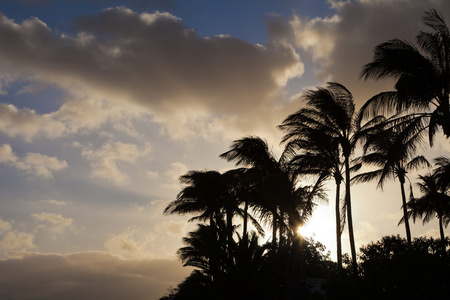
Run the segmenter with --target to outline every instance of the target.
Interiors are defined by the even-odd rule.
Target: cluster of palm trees
[[[181,182],[187,185],[165,209],[166,214],[195,214],[191,220],[207,221],[207,225],[201,225],[184,240],[186,247],[180,249],[179,254],[185,265],[197,267],[213,281],[220,279],[228,265],[237,265],[237,248],[246,248],[248,259],[262,256],[265,251],[275,254],[286,247],[290,248],[290,260],[294,262],[301,253],[299,227],[308,221],[318,200],[328,200],[322,185],[328,180],[333,180],[336,185],[335,205],[336,217],[337,269],[343,268],[341,237],[345,223],[348,227],[352,265],[356,273],[357,260],[352,217],[351,184],[375,180],[381,189],[388,179],[397,179],[401,188],[403,216],[401,220],[405,225],[407,240],[411,245],[411,234],[408,220],[421,218],[426,222],[437,216],[439,220],[441,239],[445,239],[443,227],[450,222],[450,159],[443,157],[435,158],[435,167],[431,173],[420,177],[418,186],[423,196],[415,198],[412,194],[408,202],[405,190],[408,171],[431,166],[425,157],[417,154],[427,137],[431,147],[439,129],[448,138],[450,134],[450,32],[442,16],[433,9],[424,14],[423,22],[430,28],[430,32],[420,32],[417,37],[418,48],[411,43],[396,39],[380,44],[375,48],[373,61],[364,66],[361,77],[365,79],[392,78],[396,80],[395,90],[381,93],[368,100],[360,111],[356,111],[353,96],[347,88],[335,81],[303,93],[304,108],[288,116],[278,128],[285,134],[281,142],[285,149],[278,160],[262,138],[251,136],[234,141],[229,150],[220,156],[230,162],[234,162],[237,168],[223,173],[208,170],[190,171],[181,177]],[[267,244],[258,246],[257,235],[263,236],[265,229],[271,229],[271,239]],[[196,251],[207,244],[220,246],[214,251]],[[298,275],[295,270],[289,270],[289,279],[292,284]],[[355,149],[362,149],[362,156],[355,157]],[[305,178],[314,179],[310,185],[304,185]],[[344,196],[341,200],[341,184],[344,184]],[[235,224],[238,217],[242,219],[241,225]],[[252,257],[248,252],[252,248]],[[294,288],[288,283],[287,288]]]
[[[320,199],[326,199],[320,182],[310,186],[301,186],[298,175],[287,161],[276,158],[265,141],[258,137],[246,137],[233,142],[229,151],[223,153],[221,157],[236,164],[237,168],[223,173],[208,170],[198,171],[191,171],[181,177],[180,181],[186,185],[178,195],[176,200],[170,203],[165,210],[166,214],[183,214],[190,213],[197,214],[189,220],[207,221],[208,225],[201,225],[184,240],[186,247],[181,248],[178,253],[185,265],[197,267],[214,282],[222,282],[237,269],[242,269],[242,265],[248,265],[261,258],[266,250],[273,254],[289,249],[289,258],[293,264],[300,255],[300,238],[298,230],[311,215],[316,201]],[[261,247],[258,243],[258,236],[264,236],[264,228],[272,228],[272,240]],[[299,275],[296,269],[287,267],[286,271],[290,274],[290,280],[295,282]],[[242,218],[242,233],[237,232],[236,217]],[[239,260],[243,255],[248,260]],[[286,283],[290,288],[296,285]],[[249,222],[254,230],[249,230]]]

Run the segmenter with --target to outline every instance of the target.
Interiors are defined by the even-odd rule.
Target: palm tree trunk
[[[227,220],[227,242],[228,246],[230,246],[233,238],[233,227],[232,222],[233,214],[230,208],[227,212],[226,216]]]
[[[289,273],[288,294],[288,299],[293,300],[298,299],[298,295],[299,291],[304,293],[305,286],[304,285],[304,261],[303,257],[298,258],[302,255],[302,245],[303,239],[301,235],[294,231],[294,235],[292,238],[292,242],[288,275]],[[296,264],[299,259],[300,261],[299,269],[298,270]],[[300,276],[300,285],[298,284],[299,280]]]
[[[211,280],[214,281],[217,279],[217,276],[219,272],[219,268],[216,256],[214,253],[214,249],[215,249],[214,245],[216,244],[217,240],[216,230],[217,230],[213,215],[211,212],[210,217],[210,233],[212,252],[210,252],[209,263]]]
[[[243,237],[246,243],[248,240],[248,232],[247,234],[248,227],[248,223],[247,225],[248,219],[248,200],[245,201],[244,212],[243,229]]]
[[[346,185],[345,198],[347,210],[348,226],[350,245],[352,258],[352,262],[353,266],[352,267],[355,274],[356,276],[357,270],[356,251],[355,244],[353,228],[353,224],[351,208],[351,204],[350,183],[350,175],[349,158],[347,155],[345,158],[345,167]]]
[[[339,272],[342,268],[342,255],[341,234],[341,229],[340,208],[340,180],[336,180],[336,205],[335,209],[336,219],[336,232],[337,252],[337,262],[338,270]]]
[[[407,210],[406,198],[404,186],[405,181],[404,177],[399,178],[399,179],[401,187],[402,202],[403,212],[403,216],[405,224],[406,233],[408,245],[411,245],[411,235],[408,217]]]
[[[443,224],[442,220],[442,216],[440,215],[438,215],[439,226],[441,242],[442,251],[442,255],[446,256],[446,246],[447,244],[445,238]]]
[[[277,236],[276,238],[277,232],[277,222],[276,215],[277,214],[273,213],[272,230],[272,246],[274,251],[276,250],[277,246]]]
[[[442,242],[444,242],[445,238],[443,224],[442,219],[443,218],[439,217],[439,223],[440,237]]]

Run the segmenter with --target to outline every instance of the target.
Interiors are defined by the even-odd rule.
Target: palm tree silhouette
[[[250,136],[234,141],[229,150],[219,156],[229,161],[234,161],[237,166],[244,166],[252,169],[252,174],[254,182],[254,187],[258,192],[258,199],[252,199],[257,202],[256,209],[262,219],[267,219],[271,214],[272,240],[273,248],[276,249],[277,241],[277,232],[282,225],[279,209],[279,198],[277,194],[277,187],[270,181],[274,181],[276,175],[280,175],[281,171],[280,166],[274,156],[270,151],[266,142],[260,138]]]
[[[444,230],[444,225],[447,226],[450,221],[450,197],[440,189],[436,176],[433,174],[429,174],[425,175],[419,175],[420,182],[416,183],[422,193],[422,196],[418,198],[411,197],[410,201],[407,203],[408,211],[408,217],[413,219],[414,223],[417,218],[421,218],[424,224],[429,222],[436,216],[439,221],[439,228],[441,241],[444,243],[445,239]],[[404,217],[400,221],[401,222],[405,221]]]
[[[420,32],[416,37],[420,50],[410,43],[399,39],[390,40],[375,47],[373,61],[364,66],[361,76],[366,80],[370,78],[378,79],[385,78],[391,78],[396,80],[395,91],[382,92],[368,100],[362,108],[363,116],[369,118],[378,114],[391,113],[396,114],[400,113],[407,114],[413,118],[423,119],[428,124],[429,140],[432,146],[434,136],[438,127],[442,128],[445,135],[450,137],[450,113],[449,109],[450,83],[450,32],[442,16],[435,9],[424,13],[423,21],[431,30],[431,32]]]
[[[386,128],[385,124],[378,125],[376,130],[364,137],[365,142],[363,149],[364,155],[354,160],[357,162],[373,166],[379,167],[379,169],[356,175],[352,180],[354,182],[365,182],[374,180],[378,180],[377,187],[382,189],[385,182],[389,179],[393,179],[397,178],[400,184],[402,201],[403,213],[407,239],[408,244],[411,245],[411,233],[407,215],[405,187],[406,174],[411,170],[416,170],[422,166],[431,166],[423,155],[414,156],[421,138],[420,134],[410,135],[411,131],[404,128],[414,127],[416,122],[421,120],[416,119],[402,124],[403,129],[397,125]]]
[[[436,167],[434,170],[434,175],[436,178],[439,185],[440,190],[448,194],[448,192],[450,188],[450,159],[447,157],[441,156],[434,159]]]
[[[313,175],[317,177],[317,182],[319,183],[330,179],[334,179],[336,186],[335,206],[336,224],[337,262],[339,271],[342,267],[342,250],[341,237],[345,220],[345,210],[341,210],[340,192],[340,188],[343,178],[343,162],[339,150],[339,144],[324,132],[308,127],[298,127],[295,133],[295,138],[293,134],[286,134],[281,143],[286,143],[284,154],[282,160],[289,165],[294,173],[294,176]],[[280,126],[281,130],[284,127]]]
[[[350,176],[351,169],[350,164],[350,159],[359,140],[365,129],[359,127],[356,121],[357,117],[352,94],[341,84],[334,82],[329,82],[326,88],[319,88],[307,91],[302,98],[306,101],[307,108],[303,108],[287,117],[279,127],[285,132],[284,142],[288,142],[298,139],[302,139],[305,133],[308,133],[307,138],[316,134],[323,136],[329,136],[324,141],[330,141],[332,145],[335,143],[339,146],[339,152],[343,159],[343,163],[345,175],[345,204],[347,212],[348,227],[353,266],[356,273],[356,252],[353,229],[353,224],[351,207]]]
[[[217,240],[222,240],[227,239],[230,243],[232,234],[233,227],[231,223],[231,217],[227,217],[226,232],[225,237],[222,228],[226,226],[223,225],[223,212],[225,211],[228,216],[233,214],[237,206],[231,206],[232,200],[229,191],[230,189],[223,175],[217,171],[210,170],[204,171],[191,170],[186,174],[180,177],[180,182],[188,185],[177,195],[177,199],[171,202],[164,210],[164,214],[188,214],[197,213],[198,215],[191,218],[189,221],[199,220],[204,221],[209,220],[210,241],[211,245],[215,244]],[[219,274],[219,263],[217,260],[217,255],[211,254],[209,260],[212,278]]]
[[[182,242],[185,246],[181,248],[177,251],[177,254],[183,263],[183,266],[191,266],[197,268],[205,275],[212,276],[212,272],[209,259],[214,255],[217,259],[224,255],[218,255],[220,252],[220,246],[217,240],[211,241],[210,237],[211,233],[211,227],[203,224],[198,224],[197,230],[188,233],[188,236],[182,238]]]
[[[303,275],[301,270],[294,269],[294,263],[297,261],[301,251],[300,246],[301,237],[299,236],[298,229],[308,219],[312,212],[314,205],[314,201],[318,198],[325,198],[320,183],[310,187],[303,187],[298,185],[295,177],[288,166],[283,164],[283,160],[277,160],[269,150],[267,143],[259,137],[245,137],[232,143],[231,149],[219,156],[230,161],[234,161],[237,166],[242,165],[252,168],[258,175],[256,189],[259,195],[258,204],[258,208],[261,216],[266,217],[270,214],[271,216],[273,233],[272,240],[272,244],[273,254],[277,249],[277,230],[279,234],[278,249],[282,249],[286,245],[290,246],[289,263],[287,272],[289,279],[287,283],[288,289],[288,299],[294,299],[296,291],[299,287],[296,282]]]

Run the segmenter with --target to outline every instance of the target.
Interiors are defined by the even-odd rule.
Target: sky
[[[357,109],[375,93],[393,89],[393,81],[360,80],[361,68],[372,59],[375,46],[394,37],[413,42],[418,32],[426,29],[420,21],[424,11],[435,8],[450,22],[450,2],[443,0],[352,0],[348,1],[284,0],[240,0],[218,1],[194,0],[117,1],[109,0],[0,0],[0,298],[33,299],[156,299],[164,295],[167,288],[181,282],[189,273],[176,256],[182,237],[196,226],[187,221],[191,216],[165,216],[161,213],[183,187],[177,179],[189,170],[211,169],[225,171],[235,166],[219,158],[220,154],[228,150],[233,140],[252,135],[263,137],[278,157],[282,133],[275,128],[288,116],[302,107],[300,93],[332,81],[340,82],[353,93]],[[391,234],[405,236],[404,227],[396,225],[402,214],[399,182],[391,182],[380,191],[374,182],[352,186],[353,220],[357,247]],[[302,233],[323,242],[335,259],[334,216],[334,186],[327,186],[330,204],[321,203]],[[424,145],[423,153],[429,159],[450,153],[449,141],[440,135],[432,149]],[[438,237],[437,221],[424,226],[419,222],[411,225],[413,238],[424,235]],[[349,252],[348,237],[344,231],[343,240],[344,252]],[[413,185],[418,174],[409,173]]]

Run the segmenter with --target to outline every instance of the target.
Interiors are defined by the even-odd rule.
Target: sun
[[[336,237],[335,220],[333,208],[329,206],[324,206],[320,205],[315,209],[311,218],[306,224],[298,229],[298,231],[303,237],[308,238],[312,238],[316,241],[320,242],[326,246],[327,250],[332,250],[336,247],[335,244]]]

